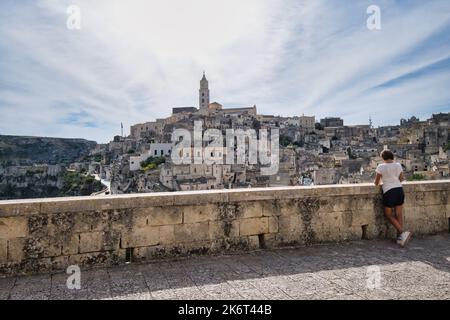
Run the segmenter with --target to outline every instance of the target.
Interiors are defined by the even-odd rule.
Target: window
[[[162,149],[160,153],[162,155],[164,155],[164,151]]]
[[[155,150],[154,153],[155,157],[157,154],[157,150]]]
[[[205,101],[202,97],[202,103],[206,102]]]

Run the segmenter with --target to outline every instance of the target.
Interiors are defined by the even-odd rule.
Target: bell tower
[[[207,111],[208,109],[209,104],[210,100],[209,94],[209,86],[207,78],[206,80],[205,72],[203,72],[203,76],[200,82],[199,99],[199,105],[200,111]]]

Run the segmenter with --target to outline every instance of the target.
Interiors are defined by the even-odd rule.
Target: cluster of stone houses
[[[373,182],[375,168],[381,161],[379,154],[384,148],[392,149],[408,176],[422,177],[426,179],[441,179],[449,176],[450,146],[450,113],[438,114],[423,122],[414,117],[407,120],[402,119],[399,125],[373,128],[371,124],[348,126],[342,118],[329,117],[316,121],[314,116],[300,116],[286,117],[258,114],[256,106],[241,108],[225,108],[218,102],[210,102],[208,81],[204,75],[200,82],[199,99],[199,108],[191,107],[183,107],[173,108],[170,117],[131,126],[129,137],[115,137],[114,141],[100,147],[95,151],[103,155],[102,162],[89,169],[100,174],[103,178],[111,180],[111,189],[113,193],[162,191],[167,190],[203,190],[229,188],[263,187],[285,185],[335,184]],[[192,131],[196,120],[201,122],[204,129],[217,129],[223,132],[228,129],[279,129],[280,135],[279,171],[272,176],[261,176],[259,164],[228,164],[224,161],[212,164],[174,164],[171,157],[173,145],[172,134],[175,129],[186,129]],[[144,172],[141,163],[150,157],[165,157],[165,162],[151,172]],[[214,150],[215,156],[226,158],[226,148]]]

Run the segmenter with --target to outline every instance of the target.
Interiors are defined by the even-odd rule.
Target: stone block
[[[25,257],[25,247],[26,239],[24,238],[16,238],[14,239],[8,240],[8,261],[17,263],[23,261]]]
[[[374,211],[372,210],[360,210],[356,211],[352,211],[351,214],[351,225],[356,227],[364,225],[368,225],[375,224],[376,222],[376,216]]]
[[[63,239],[62,244],[62,254],[65,255],[70,255],[79,253],[80,247],[79,249],[80,241],[80,235],[78,234],[72,234]]]
[[[432,234],[449,230],[448,229],[448,220],[446,216],[446,206],[442,205],[435,206],[418,206],[413,209],[405,210],[404,218],[405,222],[405,227],[414,233],[423,235]]]
[[[8,262],[7,261],[7,254],[8,240],[4,239],[0,239],[0,264]]]
[[[103,250],[103,239],[104,233],[102,232],[91,232],[89,233],[82,233],[78,236],[80,236],[79,249],[80,253],[98,252]]]
[[[131,230],[127,233],[123,235],[122,240],[122,248],[131,248],[148,246],[157,245],[160,240],[160,227],[148,227],[138,228]]]
[[[360,196],[350,196],[347,201],[349,201],[347,210],[357,211],[368,210],[373,210],[374,206],[374,197],[362,195]]]
[[[170,244],[175,243],[175,233],[174,229],[175,229],[174,225],[168,225],[166,226],[160,226],[159,229],[159,243],[162,244]]]
[[[0,202],[0,217],[27,216],[35,214],[39,214],[40,210],[40,200],[17,200],[13,202],[10,201],[6,202]]]
[[[183,223],[194,223],[201,222],[218,220],[219,211],[217,205],[209,204],[204,205],[190,206],[186,206],[182,207],[183,215]]]
[[[180,206],[199,205],[211,204],[226,203],[230,202],[228,197],[229,193],[225,190],[212,190],[207,192],[191,191],[177,193],[174,197],[174,205]]]
[[[120,258],[119,259],[118,253],[114,252],[106,251],[101,252],[92,252],[73,255],[67,256],[69,258],[64,262],[68,265],[76,265],[80,266],[81,270],[95,266],[109,266],[118,263]],[[81,276],[83,282],[83,273]]]
[[[244,236],[257,235],[262,234],[269,233],[269,228],[268,217],[264,217],[260,218],[255,218],[243,219],[239,220],[239,232],[240,236]]]
[[[297,239],[304,229],[303,226],[301,219],[299,215],[294,215],[290,216],[280,216],[278,226],[279,226],[278,231],[283,237],[285,239]]]
[[[223,220],[224,221],[215,221],[209,222],[209,233],[210,239],[214,240],[215,239],[231,238],[238,237],[239,235],[239,222],[236,220],[227,221]]]
[[[334,197],[330,198],[330,199],[332,203],[332,211],[342,212],[344,211],[351,210],[355,207],[352,207],[353,197],[349,196],[341,196],[339,197]],[[372,200],[368,203],[372,204]],[[357,208],[358,211],[361,208]]]
[[[87,211],[83,212],[75,213],[73,219],[73,225],[72,232],[77,233],[82,233],[96,231],[101,231],[107,229],[109,219],[107,211]]]
[[[300,212],[300,211],[297,200],[293,199],[289,200],[279,200],[277,207],[279,206],[279,211],[281,216],[298,216]]]
[[[272,190],[257,189],[249,191],[244,189],[239,189],[241,190],[231,190],[228,194],[230,203],[231,202],[236,202],[243,203],[247,201],[252,201],[273,200],[274,198],[274,191]]]
[[[181,224],[183,221],[183,207],[150,207],[148,208],[143,208],[135,209],[133,213],[134,219],[133,226],[139,228],[147,226],[161,226],[166,225]]]
[[[263,201],[259,202],[262,204],[262,215],[266,217],[270,217],[279,216],[282,214],[281,211],[281,204],[280,200],[266,200],[268,201]]]
[[[69,198],[47,199],[41,202],[40,213],[43,214],[57,214],[63,212],[67,213],[72,212],[96,211],[101,209],[101,201],[105,201],[104,200],[87,197],[71,197]]]
[[[277,233],[279,229],[278,218],[279,217],[268,217],[269,231],[269,233]]]
[[[253,235],[248,237],[248,243],[249,249],[259,249],[260,246],[259,241],[259,237],[257,235]]]
[[[10,239],[23,237],[27,236],[28,230],[28,221],[27,217],[17,216],[15,217],[0,217],[0,239]]]
[[[448,203],[448,198],[449,200],[448,194],[447,192],[439,191],[428,191],[430,192],[425,192],[417,193],[416,200],[416,205],[421,206],[440,205],[444,205]]]
[[[240,207],[241,211],[241,216],[239,217],[244,219],[249,218],[262,217],[263,213],[263,207],[262,203],[254,201],[249,201],[247,202],[243,202]]]
[[[174,234],[175,232],[175,239],[177,243],[191,242],[194,241],[205,240],[209,239],[209,222],[201,222],[199,223],[185,224],[179,225],[175,225]]]

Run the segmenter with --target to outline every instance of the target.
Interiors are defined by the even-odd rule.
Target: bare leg
[[[398,222],[401,227],[402,231],[404,226],[403,213],[403,206],[396,206],[395,208],[396,214],[396,218]]]
[[[403,228],[397,220],[393,215],[393,210],[392,208],[384,207],[385,216],[399,233],[403,233]]]

